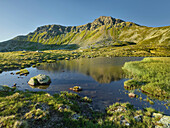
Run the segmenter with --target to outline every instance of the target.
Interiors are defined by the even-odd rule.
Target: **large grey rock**
[[[38,85],[47,85],[51,83],[51,80],[49,76],[41,74],[38,75],[33,77],[29,80],[28,84],[33,86]]]

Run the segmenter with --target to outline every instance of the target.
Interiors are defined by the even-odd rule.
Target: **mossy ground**
[[[43,92],[35,92],[25,91],[27,92],[10,90],[10,87],[5,90],[0,90],[0,127],[7,127],[11,128],[16,127],[47,127],[51,128],[54,127],[73,127],[77,128],[82,127],[92,128],[93,127],[100,128],[123,127],[128,127],[123,123],[121,123],[122,117],[129,123],[129,127],[151,127],[155,126],[155,122],[159,119],[153,118],[150,116],[156,111],[151,108],[147,108],[143,110],[136,110],[133,106],[128,103],[116,103],[108,107],[105,112],[94,111],[90,106],[89,102],[91,102],[90,98],[85,97],[81,97],[77,94],[65,92],[61,92],[58,94],[51,95],[47,93]],[[134,116],[141,115],[143,122],[134,120]],[[123,111],[115,111],[119,108]]]

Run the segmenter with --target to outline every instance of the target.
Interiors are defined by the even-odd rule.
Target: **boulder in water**
[[[51,80],[49,76],[41,74],[38,75],[33,77],[29,80],[28,84],[33,86],[38,85],[49,85],[51,82]]]

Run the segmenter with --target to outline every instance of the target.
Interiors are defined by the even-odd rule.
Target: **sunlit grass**
[[[170,98],[169,96],[170,96],[170,59],[169,57],[159,57],[155,58],[145,58],[141,61],[137,62],[126,62],[123,68],[124,69],[132,76],[134,80],[139,81],[145,82],[146,84],[141,87],[142,91],[151,95],[161,97]]]

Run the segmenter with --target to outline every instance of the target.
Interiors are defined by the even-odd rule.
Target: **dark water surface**
[[[7,85],[12,86],[15,82],[19,89],[23,90],[27,89],[33,91],[45,91],[51,94],[57,93],[61,91],[69,91],[69,88],[78,85],[82,87],[84,91],[77,93],[82,96],[87,96],[93,99],[93,105],[95,109],[105,110],[104,108],[116,102],[129,102],[135,106],[136,108],[151,107],[155,108],[156,110],[164,112],[166,114],[170,115],[170,110],[166,109],[164,105],[165,101],[154,100],[155,104],[151,105],[145,101],[141,101],[137,98],[129,98],[128,94],[126,94],[128,91],[124,89],[124,85],[123,84],[127,79],[124,78],[124,74],[122,69],[123,63],[130,61],[138,61],[144,59],[141,57],[117,57],[113,58],[103,58],[83,59],[67,61],[58,61],[57,63],[45,64],[41,65],[36,68],[27,68],[30,73],[28,76],[10,75],[11,72],[15,73],[17,71],[12,71],[4,72],[0,75],[0,85]],[[31,77],[38,75],[39,74],[44,74],[50,76],[52,82],[49,86],[45,86],[38,88],[34,88],[30,87],[27,83]],[[134,92],[146,100],[146,95],[140,92],[136,91]]]

